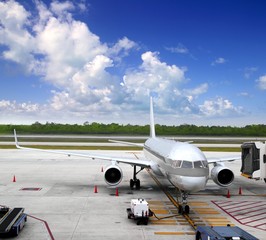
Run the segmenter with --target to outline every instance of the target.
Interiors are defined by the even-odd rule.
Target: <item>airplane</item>
[[[110,141],[134,146],[143,147],[144,159],[136,159],[136,157],[128,158],[113,157],[109,156],[94,154],[85,154],[74,152],[70,152],[51,150],[45,150],[20,146],[17,139],[16,131],[14,128],[14,134],[16,147],[20,149],[54,153],[67,155],[68,156],[74,156],[90,158],[94,160],[98,159],[110,161],[112,163],[105,169],[104,176],[105,182],[110,186],[116,186],[123,180],[123,172],[119,165],[119,163],[129,164],[133,166],[133,177],[130,181],[130,188],[140,189],[140,181],[137,177],[137,174],[144,169],[150,169],[155,175],[164,177],[175,187],[180,191],[181,203],[179,203],[179,213],[182,214],[184,213],[189,214],[190,208],[187,202],[188,193],[197,192],[206,188],[206,185],[209,178],[209,164],[213,164],[214,166],[211,171],[211,178],[216,184],[222,187],[227,187],[231,185],[234,179],[234,173],[228,168],[224,166],[224,162],[229,161],[240,160],[240,156],[227,157],[223,158],[207,159],[201,150],[189,142],[183,142],[161,138],[157,137],[155,131],[153,104],[153,98],[150,96],[150,137],[146,140],[144,144],[110,140]],[[137,167],[141,168],[137,172]]]

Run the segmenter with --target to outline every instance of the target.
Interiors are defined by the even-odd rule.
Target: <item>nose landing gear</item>
[[[183,191],[180,191],[181,199],[181,205],[180,203],[179,208],[178,210],[179,214],[189,214],[190,210],[190,208],[188,204],[187,206],[187,201],[188,193]]]

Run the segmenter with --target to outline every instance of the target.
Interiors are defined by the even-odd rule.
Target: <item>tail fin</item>
[[[150,99],[150,137],[154,138],[156,137],[155,130],[154,118],[153,107],[153,100],[151,96]]]

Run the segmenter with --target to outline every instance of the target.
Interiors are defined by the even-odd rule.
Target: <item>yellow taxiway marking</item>
[[[189,202],[190,206],[208,206],[209,204],[205,202]]]
[[[155,235],[195,235],[195,232],[154,232]]]
[[[169,214],[169,211],[165,209],[152,209],[152,211],[156,214]]]
[[[212,208],[193,208],[194,211],[200,214],[220,214],[218,211]]]

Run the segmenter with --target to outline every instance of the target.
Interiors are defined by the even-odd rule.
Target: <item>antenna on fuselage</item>
[[[150,136],[151,138],[155,138],[156,137],[155,132],[154,116],[153,109],[153,99],[154,98],[150,97]]]

